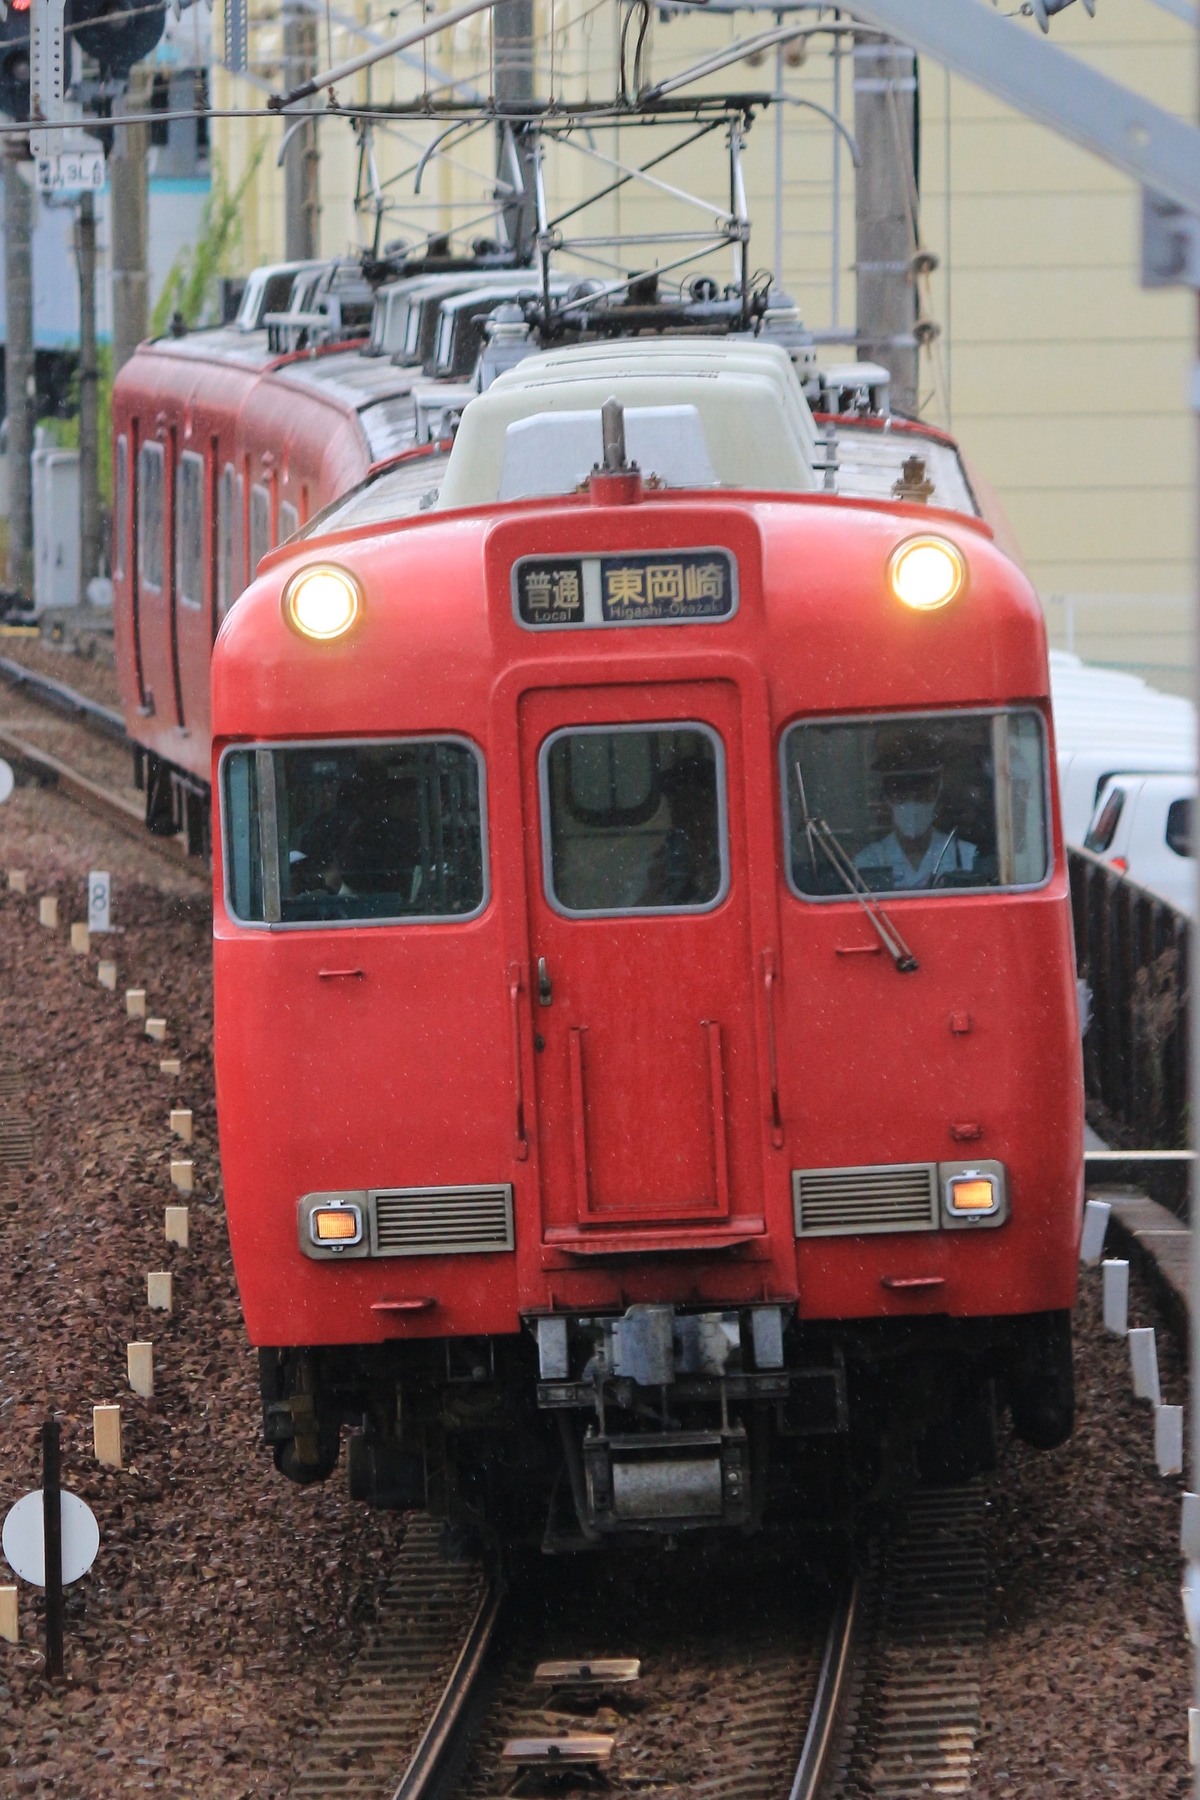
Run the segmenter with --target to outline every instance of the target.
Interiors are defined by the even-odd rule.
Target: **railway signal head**
[[[20,8],[20,0],[13,1],[0,28],[0,111],[16,122],[26,122],[30,116],[30,29],[29,0],[25,0],[24,8]]]
[[[123,79],[128,76],[134,65],[152,54],[163,34],[166,20],[166,1],[143,7],[130,7],[126,0],[68,0],[66,23],[81,49],[98,63],[103,77]]]

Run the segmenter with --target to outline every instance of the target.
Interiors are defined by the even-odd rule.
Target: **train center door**
[[[530,980],[536,1075],[536,1118],[546,1236],[594,1243],[612,1233],[762,1231],[761,1181],[739,695],[728,681],[529,691],[521,701],[527,890],[530,896]]]

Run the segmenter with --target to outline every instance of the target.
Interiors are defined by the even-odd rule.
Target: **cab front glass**
[[[848,718],[796,723],[782,739],[782,782],[787,876],[793,891],[805,899],[833,899],[864,889],[880,893],[929,893],[1038,887],[1048,876],[1050,864],[1049,807],[1044,727],[1033,709]]]
[[[469,742],[446,738],[388,742],[331,743],[232,749],[222,758],[221,783],[229,912],[241,923],[293,926],[461,919],[476,915],[487,901],[487,877],[482,758]]]

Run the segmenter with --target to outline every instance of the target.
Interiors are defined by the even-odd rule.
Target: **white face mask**
[[[913,840],[919,838],[931,829],[935,812],[935,802],[908,801],[895,803],[891,807],[894,824],[899,834],[906,839]]]

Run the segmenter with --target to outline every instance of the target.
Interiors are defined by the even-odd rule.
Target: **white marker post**
[[[1182,1558],[1191,1563],[1200,1564],[1200,1494],[1186,1492],[1183,1496],[1181,1515],[1180,1548]]]
[[[1157,1408],[1161,1403],[1161,1394],[1155,1332],[1153,1328],[1135,1328],[1128,1333],[1134,1392],[1137,1398],[1150,1401]]]
[[[158,1310],[170,1314],[173,1310],[173,1280],[171,1271],[147,1271],[147,1305],[150,1310]]]
[[[1160,1475],[1165,1476],[1181,1473],[1183,1466],[1183,1407],[1179,1405],[1159,1405],[1155,1412],[1155,1454]]]
[[[153,1365],[153,1345],[148,1342],[135,1342],[127,1344],[127,1369],[130,1388],[137,1395],[148,1398],[153,1396],[154,1390]]]
[[[1109,1201],[1089,1200],[1085,1206],[1080,1251],[1080,1261],[1088,1266],[1096,1266],[1102,1254],[1111,1208]]]
[[[1111,1259],[1102,1262],[1103,1288],[1103,1321],[1105,1330],[1113,1335],[1126,1336],[1128,1328],[1128,1303],[1129,1269],[1128,1261]]]
[[[88,930],[93,933],[107,933],[111,931],[111,876],[109,872],[91,871],[88,876]]]

